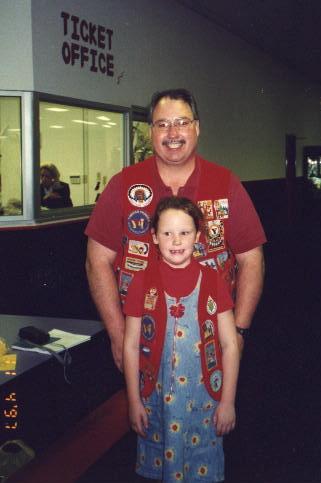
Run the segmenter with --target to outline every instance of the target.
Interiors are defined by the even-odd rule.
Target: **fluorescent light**
[[[110,118],[109,118],[105,116],[97,116],[97,119],[104,121],[110,121]]]
[[[46,110],[56,112],[64,112],[69,111],[69,109],[56,107],[48,107],[50,108],[45,108]]]
[[[57,125],[51,125],[48,127],[55,129],[63,129],[64,127],[65,126]]]
[[[90,121],[78,120],[72,120],[72,122],[84,124],[91,125],[97,125],[97,123],[95,122]]]

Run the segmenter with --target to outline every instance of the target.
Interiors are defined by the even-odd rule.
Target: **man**
[[[264,267],[262,244],[266,241],[264,232],[252,203],[238,179],[227,169],[204,160],[196,152],[200,126],[196,103],[191,93],[184,89],[175,89],[153,94],[150,109],[150,125],[154,156],[142,162],[127,168],[113,177],[100,197],[85,232],[89,236],[86,266],[89,284],[93,299],[109,334],[114,359],[118,368],[122,370],[122,347],[124,327],[124,320],[121,308],[121,298],[126,295],[127,287],[136,271],[146,268],[149,257],[154,256],[153,244],[149,231],[149,222],[155,206],[160,198],[173,194],[189,198],[198,203],[204,214],[205,221],[204,234],[195,248],[194,256],[201,262],[221,271],[235,296],[235,317],[240,347],[242,351],[246,331],[249,327],[262,291]]]

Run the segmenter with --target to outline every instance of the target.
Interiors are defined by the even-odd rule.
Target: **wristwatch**
[[[236,330],[238,334],[239,334],[244,338],[242,339],[246,339],[248,337],[250,329],[248,328],[243,328],[236,326]]]

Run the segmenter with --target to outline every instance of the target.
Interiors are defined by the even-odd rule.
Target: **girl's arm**
[[[126,381],[129,405],[129,417],[132,428],[140,435],[144,437],[145,435],[145,430],[148,425],[148,420],[146,412],[140,396],[139,385],[139,348],[141,329],[141,317],[126,316],[126,320],[124,342],[124,352],[123,356],[124,360],[124,372]]]
[[[234,320],[234,316],[232,310],[228,310],[218,314],[218,325],[219,339],[222,350],[223,380],[222,397],[214,415],[214,423],[218,437],[228,433],[234,429],[236,417],[235,412],[235,400],[238,374],[240,357]]]

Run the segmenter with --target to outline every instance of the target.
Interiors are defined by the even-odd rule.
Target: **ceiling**
[[[253,45],[270,54],[277,60],[296,70],[311,81],[321,82],[321,0],[177,0],[178,2],[211,20],[215,23]]]

